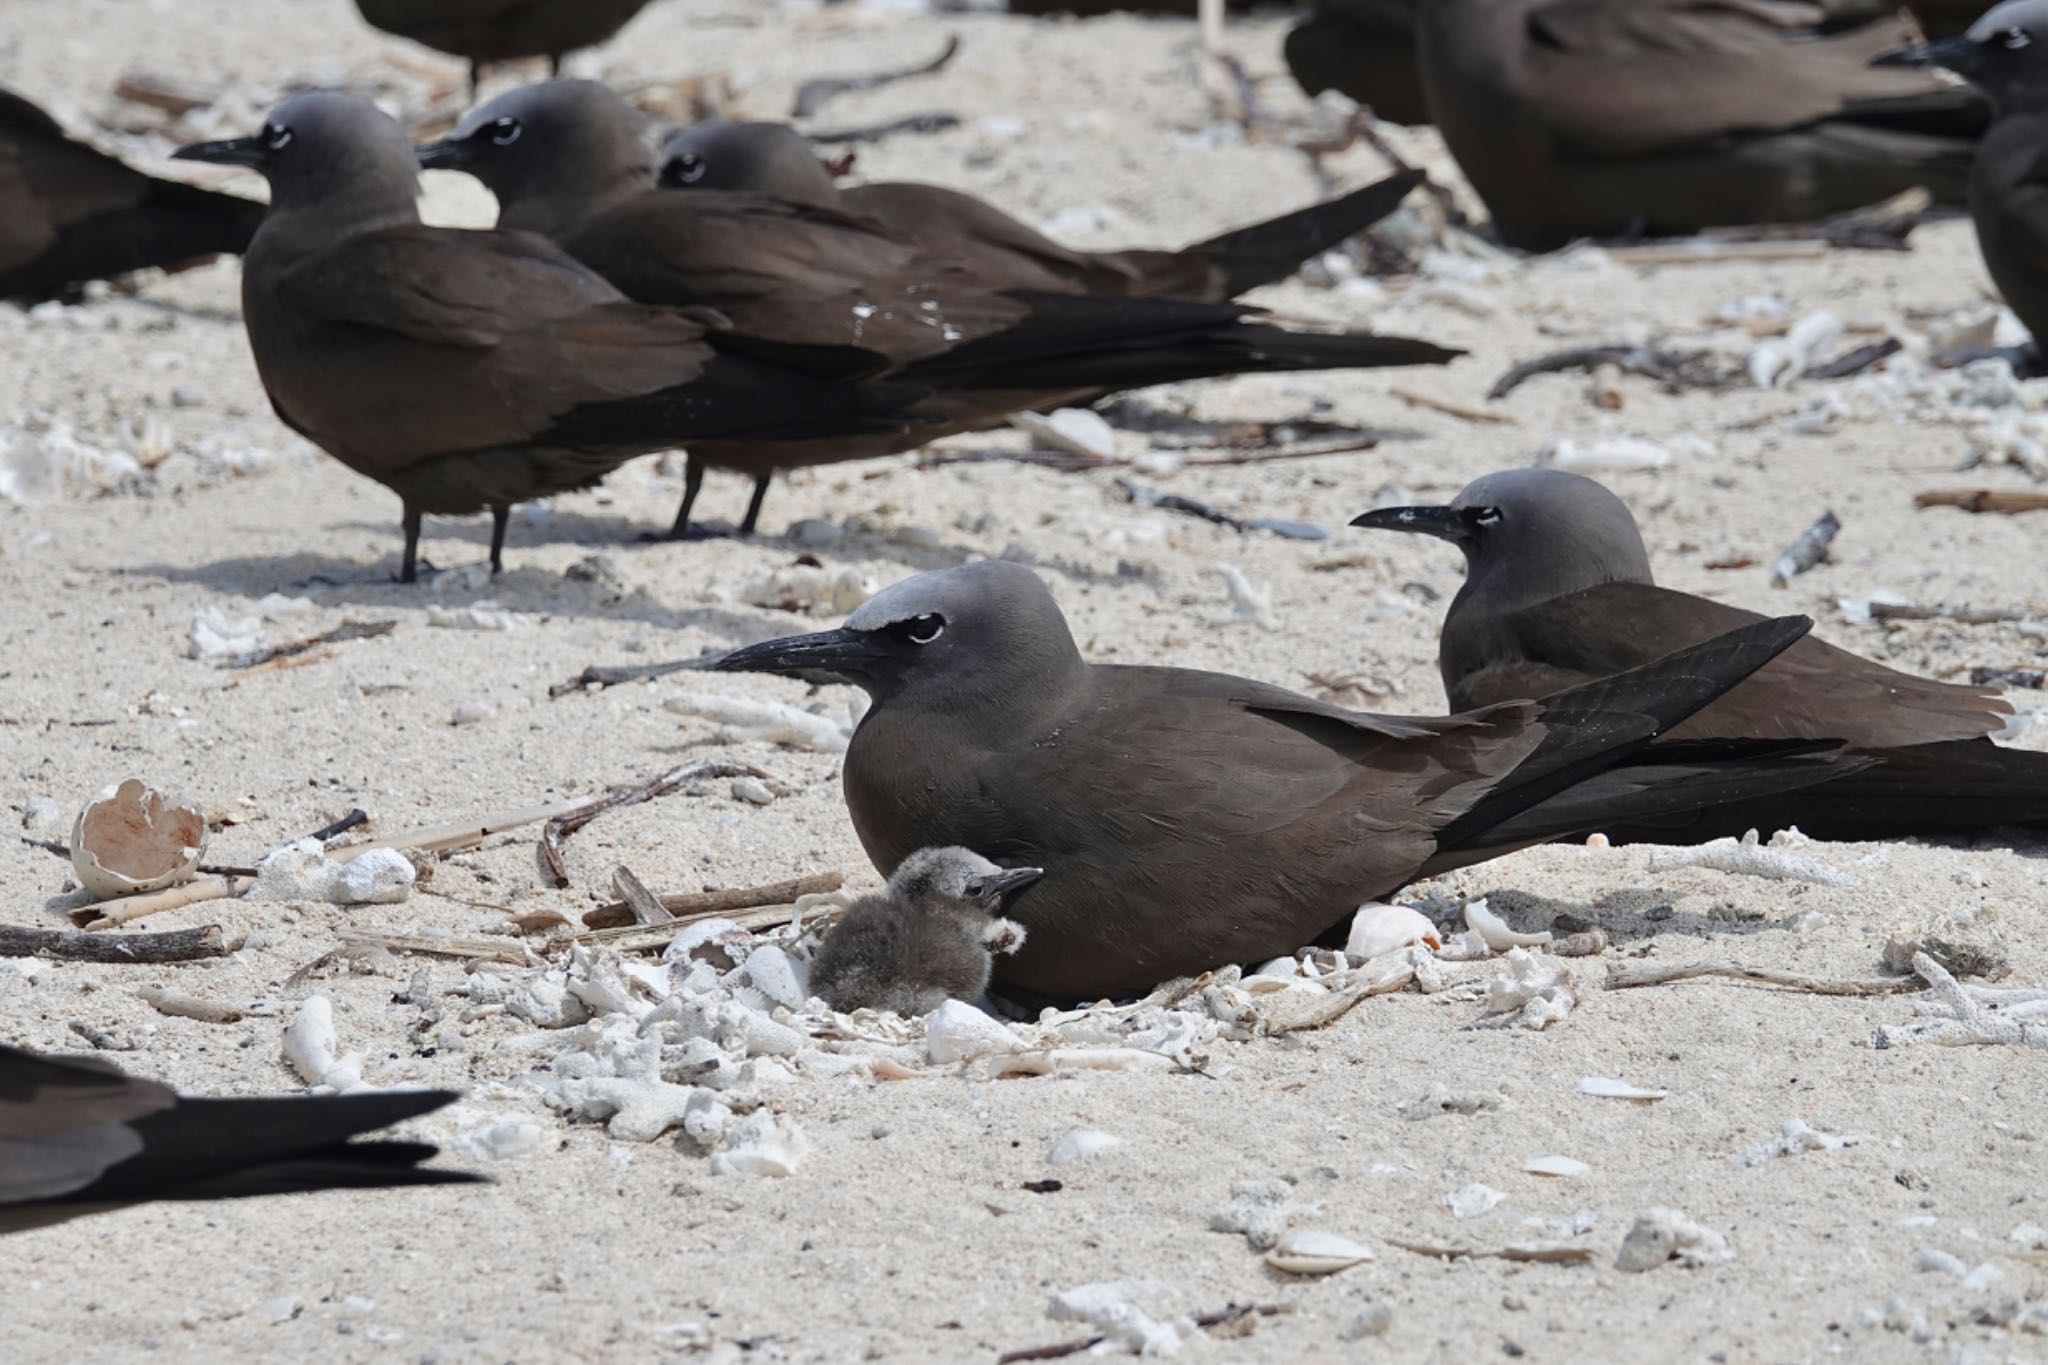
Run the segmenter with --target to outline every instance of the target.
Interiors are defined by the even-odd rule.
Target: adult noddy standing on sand
[[[1755,625],[1646,667],[1540,703],[1516,702],[1443,718],[1390,717],[1355,712],[1249,679],[1174,668],[1092,665],[1083,659],[1048,588],[1029,568],[987,560],[915,576],[875,595],[836,630],[747,646],[719,663],[722,670],[833,675],[863,687],[873,700],[846,753],[842,782],[854,828],[875,867],[887,872],[927,845],[962,845],[1006,866],[1043,867],[1045,876],[1012,896],[1006,912],[1029,930],[1022,950],[995,963],[998,983],[1062,1000],[1137,993],[1174,976],[1291,953],[1412,880],[1630,818],[1683,810],[1808,781],[1820,771],[1776,745],[1699,745],[1669,762],[1647,757],[1648,744],[1798,639],[1812,624],[1801,617]]]
[[[393,1141],[357,1142],[355,1137],[443,1107],[459,1096],[442,1090],[384,1090],[352,1095],[211,1099],[183,1098],[162,1083],[126,1076],[101,1059],[42,1056],[0,1044],[0,1233],[30,1230],[86,1214],[147,1202],[227,1199],[318,1190],[472,1183],[482,1178],[466,1172],[423,1167],[438,1151],[430,1144]]]
[[[2042,338],[2048,335],[2048,0],[2009,0],[1986,13],[1961,36],[1896,52],[1879,59],[1880,65],[1945,67],[1980,88],[1993,102],[1994,118],[1978,149],[1969,180],[1969,207],[1984,262],[2001,295],[2034,337],[2030,364],[2037,373],[2048,365],[2042,358]]]
[[[1604,831],[1617,840],[1683,843],[1795,825],[1816,838],[1863,840],[1976,831],[2003,825],[2048,822],[2048,755],[2001,748],[1987,737],[2003,727],[2013,709],[1992,689],[1945,684],[1901,673],[1808,636],[1660,738],[1659,745],[1748,740],[1807,740],[1842,744],[1841,753],[1812,761],[1840,766],[1840,776],[1789,794],[1768,793],[1639,823],[1617,822]],[[1561,471],[1525,469],[1489,475],[1465,487],[1448,506],[1382,508],[1355,518],[1352,525],[1435,536],[1460,547],[1468,576],[1449,609],[1441,633],[1439,662],[1449,703],[1459,710],[1566,691],[1766,619],[1752,612],[1654,584],[1645,545],[1625,504],[1597,482]]]
[[[468,113],[452,136],[420,151],[423,166],[467,170],[499,198],[501,225],[544,233],[632,297],[651,303],[710,306],[731,323],[726,341],[787,365],[817,367],[851,347],[866,354],[866,364],[839,371],[848,377],[885,376],[935,390],[920,412],[930,425],[866,441],[702,440],[691,442],[688,482],[672,536],[685,536],[705,464],[752,475],[756,489],[740,531],[751,532],[774,471],[909,450],[939,435],[991,425],[1014,411],[1052,406],[1121,389],[1223,374],[1441,363],[1457,354],[1428,342],[1358,333],[1312,333],[1264,324],[1253,309],[1228,302],[1086,294],[1038,262],[994,268],[985,256],[971,260],[925,249],[912,237],[872,218],[837,208],[736,192],[675,193],[658,188],[643,117],[600,83],[564,80],[515,89]]]
[[[1293,275],[1303,263],[1383,219],[1425,178],[1417,171],[1402,172],[1347,194],[1174,250],[1085,251],[1067,248],[976,196],[930,183],[889,181],[842,185],[828,172],[803,135],[789,125],[771,122],[707,122],[680,129],[662,141],[657,180],[666,189],[741,191],[871,217],[938,257],[956,262],[981,282],[1119,297],[1167,296],[1221,302]]]
[[[790,439],[902,431],[919,388],[819,379],[722,349],[723,320],[704,312],[636,304],[539,235],[426,227],[416,213],[417,162],[399,125],[366,102],[340,93],[314,92],[280,105],[256,136],[183,147],[178,158],[255,168],[271,183],[272,204],[243,260],[244,318],[259,373],[280,419],[351,468],[393,489],[403,500],[405,543],[400,581],[414,580],[422,515],[492,511],[491,567],[498,572],[509,510],[516,502],[589,485],[628,459],[703,437]]]
[[[381,30],[468,61],[470,94],[474,99],[485,64],[543,56],[549,58],[551,74],[559,74],[565,54],[608,41],[646,6],[650,0],[355,0],[364,21]]]
[[[1682,234],[1713,226],[1806,221],[1866,206],[1916,186],[1944,202],[1962,202],[1972,149],[1989,111],[1973,92],[1918,72],[1874,69],[1870,59],[1911,39],[1912,25],[1892,13],[1832,20],[1819,6],[1751,0],[1433,0],[1419,9],[1419,48],[1429,101],[1448,146],[1510,246],[1551,250],[1577,237]]]

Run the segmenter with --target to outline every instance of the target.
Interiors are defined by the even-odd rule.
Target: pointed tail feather
[[[1224,234],[1190,247],[1180,254],[1204,258],[1223,272],[1226,296],[1232,297],[1292,275],[1307,260],[1330,249],[1388,216],[1425,178],[1420,170],[1407,170],[1340,197]]]

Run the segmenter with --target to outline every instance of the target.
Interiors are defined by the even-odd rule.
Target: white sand
[[[731,599],[795,552],[772,533],[800,518],[866,517],[878,529],[827,555],[883,581],[1019,542],[1042,560],[1091,657],[1229,668],[1293,686],[1352,671],[1384,680],[1377,710],[1438,710],[1433,632],[1459,568],[1447,546],[1346,531],[1318,547],[1129,507],[1107,478],[992,464],[918,473],[910,457],[820,470],[777,484],[755,544],[636,545],[671,516],[680,472],[646,461],[512,529],[508,575],[480,592],[397,588],[395,499],[296,443],[271,417],[246,352],[231,261],[41,321],[0,311],[0,424],[44,413],[100,447],[301,451],[260,477],[172,474],[124,492],[0,509],[0,804],[61,806],[136,773],[234,815],[208,857],[244,862],[360,804],[381,832],[579,794],[722,752],[760,764],[796,791],[764,808],[729,799],[724,783],[606,816],[568,842],[573,891],[540,889],[530,830],[449,859],[408,903],[364,908],[230,904],[171,911],[145,928],[217,923],[250,944],[223,961],[167,970],[23,963],[0,969],[5,1037],[35,1049],[82,1049],[75,1022],[135,1046],[118,1063],[205,1094],[292,1091],[276,1015],[223,1026],[157,1016],[133,991],[154,980],[232,1004],[324,991],[374,1082],[460,1086],[468,1100],[413,1127],[442,1142],[499,1115],[537,1115],[541,1148],[490,1167],[494,1187],[133,1210],[0,1242],[8,1360],[853,1360],[970,1360],[1088,1333],[1045,1316],[1051,1294],[1097,1280],[1154,1279],[1165,1315],[1259,1301],[1293,1308],[1233,1340],[1189,1339],[1202,1360],[2048,1359],[2048,1341],[1981,1322],[2048,1295],[2048,1265],[2009,1233],[2048,1222],[2042,1053],[2011,1048],[1872,1050],[1873,1030],[1912,1018],[1905,999],[1824,999],[1714,981],[1603,995],[1609,965],[1713,959],[1866,978],[1888,934],[1933,929],[2007,951],[2017,984],[2048,985],[2043,843],[1822,848],[1850,889],[1648,869],[1646,850],[1538,849],[1420,890],[1489,895],[1522,928],[1565,908],[1606,925],[1615,950],[1575,965],[1586,1001],[1550,1032],[1466,1031],[1477,1004],[1405,994],[1370,1000],[1328,1031],[1215,1049],[1211,1075],[1107,1073],[998,1082],[802,1080],[784,1104],[813,1149],[794,1179],[721,1177],[672,1140],[625,1147],[543,1110],[494,1019],[452,1049],[417,1055],[397,993],[414,967],[285,987],[348,924],[476,936],[497,916],[460,900],[581,912],[623,862],[659,891],[745,885],[834,868],[870,886],[828,755],[713,742],[714,726],[660,710],[667,682],[549,701],[546,687],[590,664],[678,658],[812,625]],[[1472,404],[1507,363],[1570,343],[1709,332],[1713,310],[1749,294],[1915,333],[1987,292],[1966,222],[1925,227],[1910,254],[1655,270],[1510,265],[1478,285],[1496,311],[1472,317],[1430,293],[1374,310],[1296,283],[1266,296],[1291,314],[1426,335],[1473,350],[1451,369],[1220,382],[1152,396],[1222,419],[1319,415],[1413,433],[1372,453],[1145,479],[1240,511],[1338,525],[1396,487],[1431,500],[1562,435],[1703,436],[1717,451],[1612,480],[1641,517],[1663,581],[1763,610],[1809,612],[1836,643],[1942,676],[1980,664],[2038,664],[2039,639],[2010,626],[1850,625],[1834,601],[1888,586],[1920,602],[2040,604],[2048,566],[2040,520],[1913,511],[1913,492],[1947,484],[2031,485],[2011,468],[1952,474],[1969,443],[1953,421],[1857,421],[1826,437],[1779,429],[1812,392],[1667,395],[1628,379],[1620,412],[1594,409],[1581,376],[1539,378],[1500,406],[1513,425],[1477,426],[1391,398],[1395,386]],[[1071,26],[983,16],[948,20],[966,48],[946,74],[831,104],[826,127],[953,108],[970,127],[861,150],[861,169],[959,184],[1088,243],[1176,243],[1310,199],[1320,188],[1286,145],[1215,141],[1190,24],[1115,19]],[[459,67],[369,34],[342,0],[41,0],[0,17],[0,81],[79,119],[115,116],[114,79],[138,67],[251,99],[288,80],[376,83],[412,109]],[[826,13],[750,0],[666,0],[582,68],[622,81],[724,70],[747,114],[776,116],[800,78],[900,64],[936,50],[940,24],[878,9]],[[1377,1247],[1378,1260],[1326,1281],[1287,1280],[1206,1220],[1234,1180],[1299,1175],[1312,1225]],[[315,604],[267,628],[280,641],[356,619],[397,619],[396,633],[239,683],[182,650],[189,622],[210,605],[242,615],[273,591]],[[1624,1233],[1648,1207],[1673,1206],[1729,1238],[1732,1261],[1628,1276],[1611,1268]],[[68,869],[46,852],[0,843],[9,922],[61,924]],[[1442,1264],[1386,1245],[1386,1237],[1489,1248],[1538,1239],[1593,1247],[1590,1267]],[[1827,507],[1844,521],[1835,561],[1774,592],[1762,567]],[[1791,1117],[1866,1143],[1730,1168]],[[1226,560],[1270,596],[1280,629],[1217,625]],[[1036,1195],[1054,1140],[1080,1125],[1123,1140]],[[430,629],[427,609],[490,598],[521,614],[509,633]],[[444,567],[482,558],[485,522],[431,519],[425,552]],[[1278,73],[1279,20],[1233,22],[1229,40],[1256,74]],[[1412,1121],[1400,1109],[1438,1086],[1500,1097],[1495,1110]],[[434,176],[428,208],[442,222],[489,213],[472,185]],[[1586,1075],[1668,1089],[1651,1107],[1575,1094]],[[1989,1288],[1917,1267],[1924,1247],[1995,1268]],[[800,702],[804,689],[770,679],[715,678],[690,685]],[[1445,1196],[1477,1181],[1506,1194],[1491,1211],[1459,1220]],[[1339,1340],[1368,1299],[1392,1309],[1384,1337]],[[745,484],[714,476],[700,513],[736,517]],[[614,565],[622,591],[563,577],[592,554]],[[1587,1162],[1578,1180],[1522,1174],[1544,1154]],[[1383,170],[1362,148],[1330,163],[1346,185]],[[1524,1226],[1585,1210],[1593,1227],[1575,1237]],[[1264,88],[1282,115],[1305,112],[1284,76]],[[940,549],[899,546],[900,526],[935,531]],[[481,699],[496,715],[457,729],[455,708]],[[436,988],[460,989],[457,964],[431,961]],[[1430,136],[1402,141],[1448,176]]]

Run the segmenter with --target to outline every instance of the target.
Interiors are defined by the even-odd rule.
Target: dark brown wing
[[[1698,144],[1735,133],[1797,128],[1839,117],[1863,103],[1961,99],[1923,71],[1871,67],[1874,57],[1914,41],[1910,24],[1890,15],[1823,36],[1811,28],[1823,16],[1817,6],[1784,0],[1550,0],[1528,12],[1526,61],[1520,76],[1540,108],[1561,158],[1621,159]]]
[[[172,1108],[177,1098],[168,1088],[153,1082],[131,1078],[93,1063],[35,1055],[0,1045],[0,1205],[55,1197],[88,1186],[113,1165],[138,1153],[144,1144],[128,1124],[146,1115]]]
[[[1800,641],[1670,734],[1670,739],[1831,739],[1859,748],[1886,748],[1977,737],[2000,730],[2012,710],[1995,691],[1916,678],[1809,637]],[[1453,705],[1477,705],[1557,691],[1560,686],[1606,677],[1763,619],[1755,614],[1696,596],[1645,584],[1610,583],[1513,612],[1499,624],[1518,657],[1474,672],[1456,685]]]

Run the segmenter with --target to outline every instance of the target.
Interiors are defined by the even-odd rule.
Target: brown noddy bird
[[[924,848],[901,860],[883,892],[860,898],[838,915],[822,942],[810,970],[810,990],[840,1012],[872,1007],[907,1015],[926,1015],[950,998],[973,1002],[987,992],[994,952],[1015,953],[1028,938],[1023,927],[1001,917],[1003,897],[1043,877],[1041,868],[1004,869],[966,848]]]
[[[501,226],[543,232],[636,300],[712,307],[732,323],[725,342],[772,360],[824,372],[851,348],[866,355],[866,365],[836,370],[846,376],[879,375],[932,388],[924,427],[862,441],[701,440],[690,443],[689,481],[672,535],[685,535],[703,465],[732,468],[754,476],[756,490],[741,531],[751,531],[774,470],[906,451],[948,432],[985,427],[1014,412],[1127,388],[1232,373],[1440,363],[1457,354],[1427,342],[1366,334],[1298,332],[1267,323],[1245,305],[1196,299],[1101,296],[1077,291],[1046,268],[991,270],[985,262],[932,251],[887,223],[839,208],[729,190],[679,194],[658,187],[643,118],[601,83],[561,79],[508,92],[467,113],[452,136],[420,150],[422,165],[472,173],[498,196]]]
[[[1120,297],[1166,296],[1223,301],[1290,276],[1306,261],[1385,218],[1424,178],[1420,171],[1402,172],[1345,195],[1175,250],[1084,251],[1066,248],[978,197],[945,187],[917,182],[875,182],[841,187],[795,128],[775,122],[707,122],[677,130],[662,142],[658,181],[668,189],[738,191],[841,210],[875,219],[933,254],[958,262],[982,280],[1015,281],[1019,286]]]
[[[363,19],[377,29],[469,61],[471,97],[475,96],[484,64],[542,56],[549,58],[551,74],[559,74],[564,54],[608,41],[644,8],[650,0],[355,0]]]
[[[68,136],[44,110],[12,93],[0,88],[0,298],[38,300],[70,294],[87,281],[106,279],[146,267],[169,267],[245,250],[263,216],[263,204],[151,176]]]
[[[1812,624],[1801,617],[1761,624],[1542,703],[1519,701],[1445,717],[1393,717],[1356,712],[1249,679],[1176,668],[1095,665],[1083,660],[1049,589],[1029,568],[996,560],[916,575],[874,596],[832,631],[750,645],[718,663],[722,670],[834,676],[863,687],[873,701],[853,737],[841,772],[852,824],[874,866],[887,874],[920,847],[958,844],[1004,865],[1045,868],[1006,908],[1030,937],[994,969],[999,985],[1066,1000],[1141,992],[1169,977],[1290,953],[1415,879],[1629,819],[1802,784],[1819,774],[1786,746],[1711,743],[1650,760],[1648,744],[1798,639]]]
[[[494,513],[491,568],[499,570],[508,509],[519,501],[587,486],[626,460],[701,438],[795,439],[901,431],[922,389],[816,378],[724,348],[725,322],[710,312],[637,304],[546,239],[526,232],[460,230],[422,225],[416,209],[417,166],[412,147],[396,123],[360,98],[314,91],[276,109],[258,136],[187,146],[177,157],[259,169],[271,183],[272,204],[244,259],[244,315],[259,374],[281,420],[353,469],[393,489],[403,499],[406,542],[400,580],[413,581],[422,514]]]
[[[1605,830],[1615,840],[1684,843],[1793,825],[1819,839],[1870,840],[2048,823],[2048,755],[2004,749],[1987,737],[2003,728],[2013,709],[1992,689],[1947,684],[1904,674],[1808,636],[1669,732],[1658,744],[1753,740],[1807,740],[1840,744],[1841,775],[1790,795],[1770,794]],[[1447,506],[1383,508],[1353,519],[1352,525],[1430,535],[1458,545],[1465,557],[1468,577],[1446,613],[1438,661],[1449,703],[1459,710],[1566,691],[1764,620],[1755,613],[1654,584],[1645,544],[1625,503],[1597,482],[1561,471],[1524,469],[1488,475],[1467,486]]]
[[[2032,365],[2042,365],[2043,338],[2048,336],[2048,0],[2009,0],[1992,8],[1962,35],[1885,55],[1880,65],[1942,66],[1971,82],[1990,98],[1996,112],[1971,168],[1969,206],[1984,262],[2001,295],[2034,337]]]
[[[39,1055],[0,1044],[0,1232],[23,1231],[99,1211],[147,1202],[227,1199],[330,1189],[473,1183],[483,1178],[464,1171],[424,1168],[438,1150],[425,1142],[353,1141],[358,1136],[440,1108],[459,1097],[445,1090],[392,1090],[346,1095],[210,1099],[185,1098],[158,1082],[127,1076],[101,1059]]]
[[[1282,49],[1289,69],[1304,92],[1312,97],[1332,88],[1370,109],[1376,117],[1410,126],[1425,126],[1432,122],[1417,56],[1416,9],[1430,0],[1316,0],[1311,13],[1288,33]]]
[[[1911,41],[1912,24],[1894,15],[1830,19],[1819,6],[1780,0],[1432,0],[1418,11],[1420,57],[1431,109],[1453,155],[1489,209],[1500,237],[1515,247],[1546,251],[1580,237],[1687,233],[1712,226],[1813,220],[1868,205],[1918,185],[1945,202],[1961,203],[1973,146],[1989,115],[1981,97],[1931,74],[1872,68],[1873,57]]]

